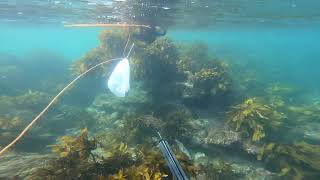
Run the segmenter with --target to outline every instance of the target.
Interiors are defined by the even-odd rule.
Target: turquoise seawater
[[[318,51],[320,44],[319,40],[320,38],[320,26],[316,24],[297,26],[298,25],[277,26],[267,26],[247,25],[223,27],[217,27],[207,30],[201,30],[175,31],[168,33],[175,39],[185,41],[199,41],[207,43],[212,53],[223,59],[228,59],[236,63],[246,62],[248,61],[255,65],[260,71],[264,71],[271,75],[275,73],[279,74],[278,78],[282,78],[288,82],[297,84],[299,86],[309,88],[320,88],[317,79],[320,75],[318,68],[320,64],[320,54]]]
[[[24,26],[14,25],[5,25],[0,25],[1,41],[0,48],[2,52],[8,53],[17,56],[22,57],[31,52],[36,50],[43,49],[51,51],[58,54],[71,61],[81,57],[84,53],[98,45],[98,38],[99,30],[91,29],[76,29],[64,28],[63,26],[29,25]]]
[[[142,179],[174,179],[175,175],[168,166],[179,163],[190,179],[218,180],[259,179],[271,180],[276,179],[319,180],[320,174],[320,3],[310,0],[285,0],[281,1],[239,0],[230,1],[218,0],[192,0],[188,1],[172,0],[84,0],[80,1],[0,0],[0,179],[82,179],[87,180]],[[63,25],[76,23],[100,23],[145,25],[128,28],[68,27]],[[121,98],[109,84],[109,78],[115,74],[121,78],[113,83],[126,84],[121,88],[130,86],[130,90]],[[132,52],[128,58],[130,69],[119,68],[118,59],[111,61],[106,60],[124,57],[129,51],[132,46]],[[161,152],[165,139],[173,152]],[[171,163],[164,158],[169,154],[177,157],[177,163]],[[16,142],[10,144],[21,132],[25,134]],[[27,126],[33,120],[37,120],[33,126]],[[41,113],[49,103],[48,109]],[[51,101],[58,94],[58,98]]]
[[[260,70],[272,73],[281,73],[282,77],[292,83],[297,83],[302,86],[307,85],[308,88],[320,88],[317,79],[320,75],[318,68],[320,64],[320,55],[319,51],[320,43],[320,25],[316,24],[297,26],[299,25],[270,26],[249,25],[235,25],[215,27],[203,29],[190,29],[176,28],[168,30],[168,36],[175,40],[182,42],[199,42],[206,43],[209,47],[211,53],[221,58],[229,60],[237,63],[250,61],[255,64]],[[99,45],[99,32],[103,29],[99,28],[66,28],[62,26],[36,25],[29,25],[23,26],[2,24],[0,27],[1,40],[0,47],[0,52],[9,54],[20,57],[26,56],[28,53],[42,49],[56,53],[63,57],[68,61],[74,61],[82,57],[89,50]]]

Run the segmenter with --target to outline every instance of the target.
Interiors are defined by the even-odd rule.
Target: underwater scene
[[[0,0],[0,179],[55,180],[159,180],[163,179],[192,180],[316,180],[320,178],[320,1],[309,0],[126,0]]]

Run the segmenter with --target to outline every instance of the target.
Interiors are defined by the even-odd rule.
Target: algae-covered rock
[[[97,179],[101,178],[108,179],[126,178],[131,179],[140,179],[143,177],[151,177],[154,179],[160,179],[164,177],[172,178],[166,165],[166,162],[159,149],[149,143],[132,146],[117,140],[120,138],[109,139],[100,143],[101,137],[94,139],[89,138],[87,129],[83,129],[78,136],[65,136],[61,137],[56,145],[52,145],[51,147],[56,156],[50,160],[47,164],[42,167],[36,169],[30,176],[31,179],[39,179],[43,178],[56,179],[66,178],[64,179],[71,179],[75,178],[80,179]],[[182,166],[190,176],[195,176],[199,170],[191,161],[186,158],[184,154],[178,151],[174,148],[173,150]]]
[[[168,38],[163,37],[156,40],[152,43],[142,47],[131,60],[133,80],[140,81],[144,84],[144,89],[151,93],[154,103],[157,104],[164,101],[164,100],[173,99],[179,94],[178,90],[176,87],[176,82],[179,77],[177,69],[178,52],[177,48],[173,42]]]
[[[222,123],[211,119],[195,119],[192,123],[192,124],[196,130],[194,131],[196,132],[192,138],[192,142],[207,148],[210,146],[216,146],[227,147],[233,144],[240,142],[240,136],[238,132],[232,130],[228,127]]]
[[[97,96],[93,102],[92,107],[93,107],[102,111],[109,112],[111,113],[116,112],[120,113],[137,111],[140,108],[144,108],[150,101],[150,97],[148,93],[139,87],[133,87],[128,93],[127,97],[121,98],[115,97],[114,95],[110,94],[101,94]]]
[[[210,61],[210,57],[208,53],[208,47],[206,44],[202,43],[191,43],[193,44],[181,46],[179,49],[181,53],[180,60],[179,58],[178,64],[178,68],[180,72],[184,72],[189,71],[193,73],[196,72],[200,71],[204,66],[204,64],[208,64],[208,61]]]
[[[96,124],[99,124],[99,128],[105,128],[120,120],[124,120],[126,116],[131,116],[137,114],[149,114],[151,110],[150,101],[150,94],[145,91],[139,86],[134,85],[128,93],[127,97],[122,98],[118,98],[111,94],[101,94],[96,96],[92,104],[87,110],[89,114],[93,116],[96,120]]]
[[[60,179],[62,178],[71,179],[76,177],[81,179],[86,178],[84,179],[91,177],[89,172],[88,174],[89,169],[94,167],[94,163],[95,159],[91,152],[92,150],[96,149],[96,140],[88,138],[88,131],[86,128],[81,131],[81,134],[76,137],[70,136],[63,136],[58,139],[58,143],[50,146],[52,150],[56,155],[53,159],[48,162],[45,166],[37,168],[31,175],[31,179]],[[93,161],[89,158],[92,157]]]
[[[74,75],[78,75],[84,72],[95,65],[107,60],[115,58],[119,58],[123,57],[123,52],[126,42],[126,34],[122,31],[115,31],[105,30],[101,32],[100,37],[100,46],[93,49],[87,53],[81,58],[73,63],[71,70]],[[106,71],[105,69],[109,66],[101,66],[103,67],[98,70],[97,70],[91,74],[96,77],[101,77]]]
[[[168,140],[173,141],[176,139],[178,139],[182,141],[190,139],[193,135],[194,129],[191,123],[193,119],[192,116],[183,106],[181,107],[174,104],[167,104],[162,106],[161,106],[150,114],[143,115],[145,114],[138,113],[131,115],[126,116],[123,122],[123,128],[120,128],[119,132],[124,132],[120,136],[132,143],[133,142],[138,144],[143,143],[152,143],[152,137],[157,136],[156,132],[160,132],[165,135]]]
[[[44,167],[48,162],[52,160],[52,155],[45,154],[25,153],[9,153],[0,158],[0,179],[29,179],[31,174],[35,172],[37,168]]]
[[[228,146],[232,144],[240,141],[240,138],[238,133],[231,130],[225,127],[210,127],[208,131],[206,136],[203,140],[203,143],[208,145],[211,144],[215,145]]]
[[[264,161],[269,169],[273,171],[277,172],[280,177],[290,178],[297,179],[307,179],[319,176],[320,163],[320,146],[318,145],[309,144],[304,142],[300,142],[292,144],[279,144],[273,143],[265,144],[258,155],[257,158]]]
[[[10,118],[0,117],[0,147],[5,145],[5,144],[9,143],[11,139],[13,139],[16,134],[17,134],[18,130],[21,130],[25,125],[25,124],[19,116],[14,116],[16,117]]]
[[[228,65],[220,61],[211,57],[208,53],[208,49],[205,45],[201,44],[194,44],[187,47],[181,47],[186,49],[181,49],[181,54],[178,63],[178,69],[180,73],[185,77],[182,83],[180,83],[182,91],[181,95],[183,100],[188,104],[193,106],[198,105],[206,105],[212,103],[214,99],[219,99],[225,97],[225,102],[227,95],[231,90],[232,83],[228,71],[227,73]]]
[[[9,112],[12,114],[16,114],[16,115],[21,113],[24,111],[37,112],[47,103],[49,99],[48,94],[42,92],[29,90],[28,91],[23,93],[23,94],[16,96],[0,96],[0,113],[4,114],[8,114]]]

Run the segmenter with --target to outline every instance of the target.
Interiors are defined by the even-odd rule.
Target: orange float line
[[[57,100],[62,94],[74,84],[81,78],[91,71],[100,66],[110,63],[110,62],[119,60],[122,58],[117,58],[113,59],[107,60],[96,65],[87,70],[78,76],[74,79],[59,92],[48,104],[36,117],[32,120],[18,136],[10,143],[2,149],[0,151],[0,157],[10,148],[22,138],[40,118]]]
[[[122,28],[133,27],[139,27],[152,28],[148,25],[144,25],[134,24],[70,24],[68,25],[64,25],[64,27],[118,27]]]

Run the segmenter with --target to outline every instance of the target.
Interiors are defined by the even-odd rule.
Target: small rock
[[[194,161],[197,161],[201,158],[203,158],[207,156],[202,152],[198,152],[194,154],[194,159],[193,157]]]

